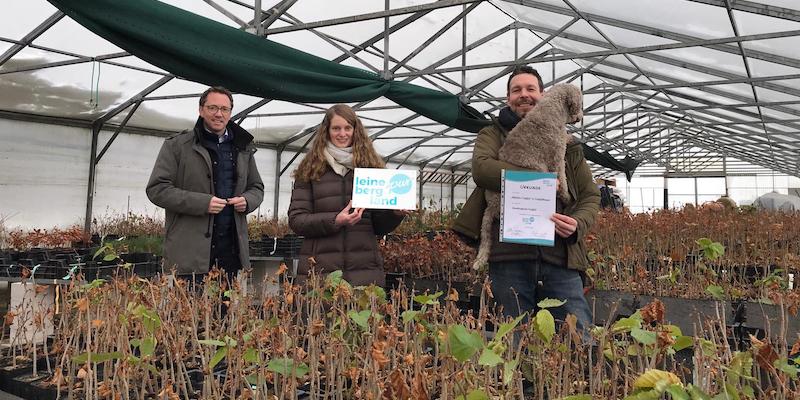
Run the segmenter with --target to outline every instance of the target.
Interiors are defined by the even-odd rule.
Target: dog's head
[[[570,84],[557,84],[548,90],[547,94],[558,101],[562,102],[566,116],[565,123],[575,123],[581,120],[583,116],[582,111],[582,94],[579,88]]]

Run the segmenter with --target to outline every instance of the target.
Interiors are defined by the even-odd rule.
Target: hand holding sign
[[[362,216],[364,209],[360,208],[352,209],[352,201],[350,201],[340,213],[336,215],[335,221],[335,225],[340,226],[350,226],[354,225],[359,222]]]

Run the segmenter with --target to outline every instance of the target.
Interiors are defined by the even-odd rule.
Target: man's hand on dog
[[[557,213],[554,213],[550,219],[554,222],[555,226],[555,230],[558,235],[563,238],[567,238],[575,232],[577,228],[577,221],[573,218],[569,216]]]

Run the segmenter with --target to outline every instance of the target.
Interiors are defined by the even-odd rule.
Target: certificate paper
[[[556,210],[556,173],[550,173],[502,170],[500,226],[500,241],[504,242],[545,246],[554,246],[555,230],[554,222],[549,219]]]

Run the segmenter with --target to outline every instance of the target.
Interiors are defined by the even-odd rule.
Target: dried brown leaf
[[[382,393],[382,397],[385,399],[398,399],[402,400],[411,398],[411,390],[406,381],[405,376],[401,370],[395,369],[389,376],[389,381],[387,386]]]
[[[453,288],[451,288],[449,293],[447,297],[447,300],[452,301],[458,301],[459,299],[459,294],[457,290]]]
[[[159,399],[170,400],[180,400],[180,398],[174,391],[170,382],[164,389],[158,393],[158,397]]]
[[[66,383],[63,374],[61,370],[56,370],[53,374],[51,379],[48,380],[44,382],[45,387],[46,386],[58,386],[60,387],[65,385]]]
[[[430,397],[427,391],[426,380],[423,371],[422,375],[416,374],[412,382],[412,399],[417,400],[429,400]]]
[[[664,318],[665,307],[663,303],[658,299],[654,299],[651,303],[640,309],[641,314],[644,322],[649,323],[655,322],[662,323]]]
[[[761,341],[752,335],[750,335],[751,345],[752,343],[755,355],[755,359],[759,366],[764,369],[770,371],[775,371],[774,363],[779,357],[769,340]]]
[[[317,319],[312,322],[309,329],[310,333],[314,336],[316,336],[320,334],[323,330],[324,326],[324,324],[322,320]]]
[[[17,313],[13,311],[8,311],[5,315],[4,320],[4,325],[9,326],[13,325],[15,317],[17,316]]]
[[[78,300],[73,307],[74,308],[78,309],[79,312],[84,312],[88,311],[89,301],[87,297],[83,297],[79,299]]]
[[[800,353],[800,339],[798,339],[794,344],[791,349],[789,353],[790,356],[794,356],[796,354]]]
[[[90,370],[89,370],[87,366],[84,366],[80,368],[76,376],[78,380],[82,380],[86,379]]]
[[[279,266],[279,267],[276,273],[277,276],[283,275],[288,269],[288,268],[285,263],[282,262]]]
[[[104,399],[112,397],[113,393],[113,388],[111,382],[107,381],[103,381],[101,382],[100,382],[97,388],[97,395],[100,399]]]
[[[371,353],[372,358],[379,368],[382,368],[389,363],[389,359],[384,353],[386,346],[386,342],[379,341],[375,341],[372,346]]]

